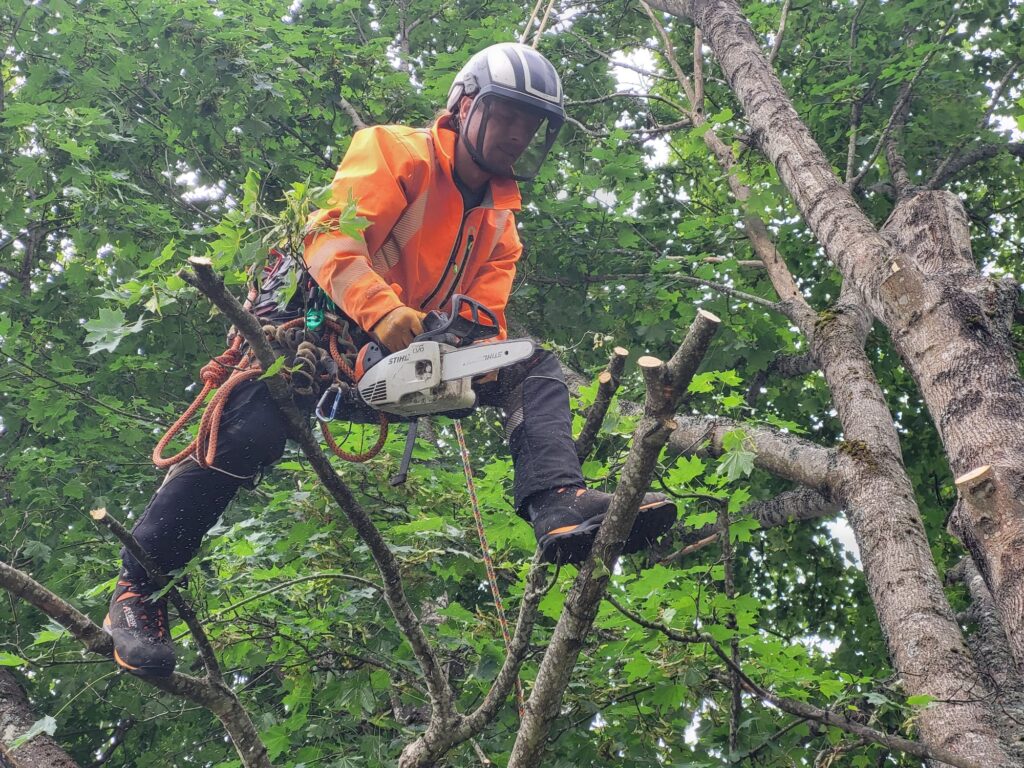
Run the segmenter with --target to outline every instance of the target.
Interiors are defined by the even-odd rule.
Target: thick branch
[[[65,752],[54,738],[46,733],[40,733],[14,750],[8,745],[26,732],[39,719],[20,684],[12,672],[0,667],[0,765],[11,768],[79,768],[78,764]]]
[[[684,395],[688,384],[704,356],[720,321],[710,313],[699,311],[683,343],[667,365],[652,357],[643,357],[638,362],[648,386],[644,412],[635,432],[633,443],[604,521],[599,530],[587,561],[583,564],[570,592],[543,659],[508,764],[508,768],[532,768],[540,764],[551,723],[558,714],[564,692],[581,649],[596,615],[611,572],[635,520],[643,497],[649,486],[658,455],[675,426],[670,416]]]

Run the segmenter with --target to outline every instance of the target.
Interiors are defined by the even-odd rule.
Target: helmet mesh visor
[[[529,180],[535,176],[553,144],[562,123],[548,113],[494,94],[482,94],[475,99],[463,129],[474,160],[491,173],[520,180]]]

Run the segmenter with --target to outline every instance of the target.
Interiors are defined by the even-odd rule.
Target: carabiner
[[[321,421],[326,423],[335,419],[340,404],[342,399],[342,389],[335,383],[325,391],[317,405],[315,413],[317,418]],[[334,400],[330,407],[330,411],[329,415],[324,415],[324,408],[328,399],[333,391],[335,394]]]

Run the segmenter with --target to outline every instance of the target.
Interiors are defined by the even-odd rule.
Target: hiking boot
[[[114,646],[114,660],[122,668],[136,675],[146,677],[165,677],[171,675],[175,667],[176,660],[168,629],[167,599],[150,600],[150,593],[122,578],[118,580],[110,605],[110,609],[103,622],[103,629],[112,637]]]
[[[584,488],[565,487],[535,494],[526,502],[525,513],[532,522],[544,562],[577,564],[584,561],[589,553],[598,529],[604,519],[612,498],[611,494]],[[635,553],[648,546],[669,530],[677,519],[676,505],[662,494],[648,493],[644,498],[637,517],[623,549],[623,554]]]

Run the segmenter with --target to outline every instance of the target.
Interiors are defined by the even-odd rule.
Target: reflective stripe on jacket
[[[506,337],[505,309],[522,248],[513,213],[522,207],[518,187],[512,180],[493,178],[481,206],[467,210],[452,175],[457,136],[444,115],[429,130],[395,126],[376,126],[356,132],[335,176],[329,206],[310,215],[303,257],[312,276],[341,309],[367,331],[384,315],[403,304],[423,311],[447,308],[453,292],[465,293],[496,312],[501,328],[500,338]],[[330,227],[351,197],[356,203],[356,214],[370,221],[361,239],[349,237]]]

